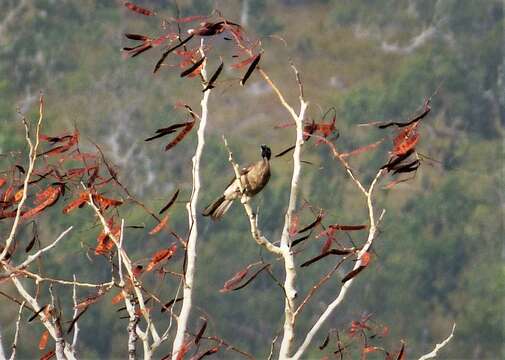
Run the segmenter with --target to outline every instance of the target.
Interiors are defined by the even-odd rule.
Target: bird
[[[241,170],[240,175],[240,180],[243,186],[245,195],[251,197],[260,192],[266,185],[270,178],[270,166],[271,150],[267,145],[263,144],[260,146],[262,159],[255,163],[249,165]],[[235,177],[234,177],[224,191],[222,195],[209,205],[205,209],[202,213],[203,216],[210,216],[213,220],[217,220],[221,219],[231,206],[234,200],[240,198],[242,194],[241,192],[239,180]]]

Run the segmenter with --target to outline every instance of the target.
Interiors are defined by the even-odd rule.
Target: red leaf
[[[160,215],[171,207],[175,202],[179,194],[179,189],[177,189],[177,190],[172,196],[168,202],[159,212]]]
[[[289,235],[293,236],[294,235],[298,232],[297,229],[299,225],[299,218],[296,214],[292,214],[290,225],[288,231]]]
[[[173,21],[175,21],[177,23],[189,23],[189,22],[205,20],[207,18],[206,16],[196,15],[195,16],[191,16],[180,18],[174,18]]]
[[[243,87],[248,79],[257,66],[261,58],[261,53],[257,55],[256,55],[251,64],[247,70],[243,78],[241,79],[240,83]]]
[[[203,63],[205,61],[206,57],[204,55],[203,57],[187,69],[183,71],[180,75],[181,78],[189,75],[197,71]]]
[[[360,266],[361,266],[365,267],[369,265],[371,258],[371,254],[368,252],[364,252],[366,253],[363,253],[360,259]]]
[[[122,301],[124,297],[123,293],[121,292],[120,292],[112,298],[111,302],[114,306],[115,305]]]
[[[415,147],[419,140],[419,135],[417,131],[417,127],[418,123],[415,123],[401,130],[395,138],[394,137],[393,144],[394,144],[393,153],[398,156],[402,155],[415,148]]]
[[[152,11],[142,7],[136,5],[130,2],[126,1],[125,3],[124,1],[124,6],[130,10],[134,12],[138,13],[142,15],[149,16],[155,16],[155,12]]]
[[[190,341],[187,342],[181,345],[182,346],[178,349],[177,354],[176,360],[183,360],[185,355],[188,351],[190,348],[192,342]]]
[[[230,279],[226,281],[223,287],[220,291],[221,292],[226,292],[231,291],[232,288],[237,284],[244,279],[248,272],[249,268],[248,266],[247,268],[242,270],[238,272]]]
[[[146,268],[146,272],[150,272],[153,268],[161,262],[170,259],[176,251],[177,247],[174,243],[170,248],[160,250],[154,254]]]
[[[41,357],[40,360],[48,360],[55,356],[55,350],[52,350],[50,351]]]
[[[29,210],[22,215],[23,218],[26,219],[36,215],[41,212],[48,207],[49,207],[56,203],[61,193],[61,186],[50,186],[45,190],[41,193],[37,194],[37,203],[39,203],[37,206]]]
[[[379,145],[384,141],[384,138],[374,143],[361,147],[349,152],[340,154],[340,157],[344,157],[342,158],[358,155],[375,148]]]
[[[231,67],[235,69],[239,69],[243,67],[244,67],[252,62],[256,57],[256,55],[254,55],[240,62],[233,64],[230,65]]]
[[[81,310],[96,302],[106,293],[103,288],[100,288],[96,293],[87,297],[74,306],[74,309],[79,309]]]
[[[204,322],[200,328],[200,329],[195,337],[195,344],[198,344],[202,337],[206,329],[207,325],[207,321],[208,320],[204,319]]]
[[[87,191],[80,193],[78,198],[75,199],[65,206],[62,213],[66,214],[78,207],[80,207],[84,204],[86,203],[89,198],[89,195]]]
[[[149,235],[153,235],[157,233],[163,229],[167,224],[169,219],[169,214],[167,214],[149,233]]]
[[[119,200],[118,200],[107,198],[99,194],[94,194],[93,197],[93,201],[99,205],[104,210],[112,206],[112,207],[116,207],[122,204],[123,202]]]
[[[38,345],[39,350],[43,350],[46,348],[49,337],[49,331],[47,330],[45,330],[40,338]]]
[[[189,360],[200,360],[207,356],[211,355],[219,351],[219,346],[215,346],[215,347],[196,355]]]
[[[189,122],[170,143],[165,146],[165,151],[168,151],[182,141],[186,136],[192,129],[195,123],[195,121],[191,122]]]
[[[2,178],[0,178],[0,187],[1,187],[6,183],[6,179]]]

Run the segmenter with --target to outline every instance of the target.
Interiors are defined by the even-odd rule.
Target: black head
[[[268,159],[266,160],[270,160],[271,156],[271,150],[267,145],[263,144],[261,146],[262,153],[261,154],[262,157]]]

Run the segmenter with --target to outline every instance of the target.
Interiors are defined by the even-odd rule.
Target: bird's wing
[[[223,194],[228,197],[237,192],[240,187],[239,183],[237,182],[237,178],[234,176],[226,187]],[[246,167],[241,169],[240,174],[242,176],[247,174],[252,169],[253,165],[254,164],[251,164]]]

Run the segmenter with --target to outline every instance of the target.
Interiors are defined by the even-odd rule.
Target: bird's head
[[[262,157],[268,159],[266,160],[270,160],[271,156],[271,150],[267,145],[263,144],[261,146],[261,155]]]

